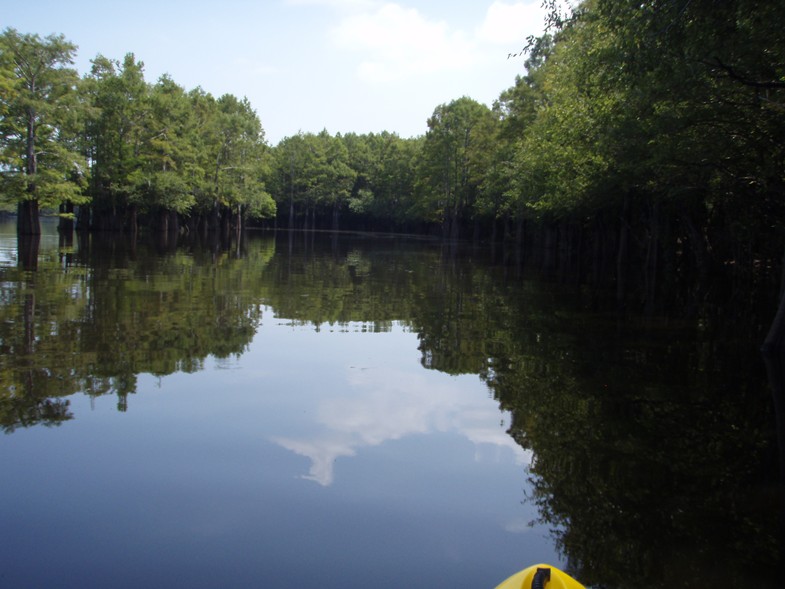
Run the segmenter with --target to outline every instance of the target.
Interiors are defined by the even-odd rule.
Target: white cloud
[[[350,372],[346,377],[349,388],[346,395],[321,402],[317,407],[316,421],[311,428],[315,435],[302,438],[272,438],[275,443],[312,461],[306,478],[327,487],[334,482],[334,465],[337,458],[354,456],[362,448],[377,446],[386,442],[418,434],[437,432],[454,432],[462,435],[475,445],[475,460],[496,460],[512,458],[518,465],[531,462],[531,453],[523,450],[502,428],[499,422],[500,412],[494,400],[476,397],[472,391],[465,391],[448,383],[436,385],[425,375],[382,369]],[[482,450],[491,450],[490,455]]]
[[[428,20],[416,8],[407,8],[395,3],[387,3],[370,12],[355,13],[343,18],[331,32],[331,37],[338,46],[355,51],[363,55],[357,69],[358,76],[369,81],[384,82],[398,81],[413,75],[431,74],[440,71],[461,69],[476,61],[474,42],[459,30],[452,31],[446,22]]]
[[[518,518],[510,521],[506,523],[503,527],[507,532],[517,534],[530,533],[533,529],[531,524],[526,520]]]
[[[286,0],[286,4],[297,6],[297,5],[306,6],[325,6],[333,9],[344,10],[349,10],[367,8],[371,7],[374,3],[374,0]]]
[[[542,31],[545,13],[539,0],[524,2],[508,3],[496,0],[492,3],[487,12],[484,20],[477,32],[477,36],[480,41],[499,45],[522,44],[529,35],[537,35]]]
[[[302,440],[280,437],[272,440],[284,448],[304,457],[308,457],[312,461],[308,474],[300,478],[314,481],[323,486],[330,486],[334,479],[334,463],[340,457],[350,457],[356,454],[354,446],[358,445],[352,440],[342,440],[333,435],[311,440]]]

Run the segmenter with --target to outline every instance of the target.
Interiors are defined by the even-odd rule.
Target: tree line
[[[145,82],[143,64],[130,53],[121,61],[99,56],[92,60],[91,71],[81,78],[71,66],[77,48],[60,34],[41,37],[8,29],[0,36],[0,84],[3,90],[0,132],[2,195],[6,204],[17,205],[19,234],[40,234],[39,208],[55,209],[65,220],[77,218],[87,229],[137,232],[140,219],[164,231],[176,228],[181,221],[217,223],[235,218],[270,216],[276,207],[264,184],[270,159],[260,120],[248,101],[229,94],[216,98],[200,88],[187,91],[166,74],[153,84]]]
[[[650,305],[681,276],[699,277],[705,286],[717,271],[734,269],[731,290],[780,271],[785,170],[785,44],[778,43],[785,20],[784,4],[758,0],[586,0],[565,14],[552,2],[546,35],[530,41],[521,73],[490,107],[465,96],[435,107],[424,136],[404,139],[391,132],[362,134],[298,133],[269,146],[260,121],[248,101],[229,95],[215,98],[200,88],[187,91],[166,75],[151,85],[143,78],[143,65],[130,54],[118,62],[99,55],[83,78],[69,67],[76,48],[61,36],[39,37],[6,29],[0,43],[2,197],[17,204],[20,232],[35,232],[37,207],[57,208],[66,219],[76,211],[84,228],[134,231],[141,220],[159,229],[240,225],[246,218],[285,228],[358,229],[428,232],[450,239],[506,240],[525,249],[537,245],[544,261],[596,284],[610,276],[621,301],[634,286],[641,304]]]

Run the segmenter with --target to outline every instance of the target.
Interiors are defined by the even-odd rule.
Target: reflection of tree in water
[[[161,375],[202,370],[204,359],[210,355],[220,358],[243,353],[261,321],[261,305],[271,306],[277,316],[319,328],[328,325],[371,332],[389,331],[395,321],[420,332],[424,354],[432,359],[428,367],[454,373],[480,372],[487,357],[482,336],[483,322],[464,315],[463,306],[472,313],[485,308],[476,304],[487,300],[472,291],[485,289],[489,277],[474,266],[456,262],[445,264],[438,244],[397,237],[364,238],[306,233],[280,234],[277,245],[268,237],[253,236],[245,242],[242,257],[228,253],[235,250],[215,243],[167,252],[119,239],[81,235],[77,250],[64,258],[46,250],[40,257],[38,272],[30,274],[18,269],[4,269],[4,302],[0,311],[5,319],[0,329],[4,354],[3,379],[15,400],[56,399],[80,392],[93,396],[116,394],[119,410],[124,410],[137,385],[138,373]],[[26,369],[23,357],[38,380],[26,388],[18,386]],[[25,312],[25,297],[34,296],[36,312]],[[25,341],[32,342],[29,353],[19,354]],[[26,333],[17,319],[25,316]],[[7,423],[20,422],[8,414]]]
[[[522,447],[534,452],[532,500],[539,506],[543,520],[553,525],[558,543],[583,580],[620,588],[633,579],[638,587],[694,586],[697,578],[704,586],[727,587],[752,581],[771,587],[779,559],[776,522],[777,504],[773,414],[757,345],[760,334],[742,332],[730,323],[730,312],[719,308],[704,311],[701,330],[691,328],[696,322],[634,326],[575,311],[574,292],[566,303],[555,287],[538,281],[503,281],[485,262],[468,256],[444,256],[437,246],[407,252],[380,245],[346,255],[339,249],[334,259],[316,254],[277,256],[270,267],[277,277],[270,301],[277,312],[314,323],[398,319],[419,335],[423,366],[453,374],[479,374],[515,420],[510,432]],[[726,333],[713,335],[709,327],[726,324]]]
[[[0,425],[5,433],[11,433],[19,427],[27,427],[40,424],[48,426],[58,425],[63,422],[72,419],[74,415],[69,411],[70,401],[63,399],[38,398],[31,396],[11,394],[0,398]]]
[[[0,288],[0,386],[0,422],[7,431],[38,423],[55,424],[71,417],[65,397],[80,392],[93,396],[115,394],[121,411],[127,407],[127,396],[136,392],[138,373],[164,375],[179,371],[192,372],[202,369],[206,356],[225,357],[241,354],[247,347],[261,319],[259,296],[264,268],[272,254],[272,242],[259,239],[242,260],[215,249],[156,255],[144,246],[130,248],[123,239],[80,244],[76,265],[66,265],[56,251],[44,251],[38,258],[38,269],[2,268]]]
[[[418,334],[423,366],[452,374],[479,374],[514,420],[510,432],[520,445],[533,453],[533,499],[582,581],[620,587],[633,577],[639,587],[691,586],[698,577],[708,586],[724,587],[744,581],[769,586],[778,561],[775,423],[762,363],[751,336],[735,333],[731,325],[724,334],[651,324],[634,341],[625,330],[562,302],[554,287],[537,281],[502,280],[488,264],[470,255],[446,255],[435,243],[413,244],[407,240],[282,233],[277,239],[256,236],[243,245],[241,257],[215,245],[157,254],[142,246],[131,250],[122,242],[80,244],[71,266],[43,251],[36,272],[4,268],[0,282],[0,422],[7,431],[36,423],[54,424],[70,417],[66,396],[82,391],[89,395],[116,394],[121,411],[137,387],[137,375],[200,371],[208,355],[224,358],[243,353],[261,322],[261,305],[270,306],[279,318],[312,325],[385,332],[395,322]],[[714,315],[726,322],[729,314],[718,311]]]
[[[346,326],[351,323],[365,323],[367,331],[380,332],[388,331],[393,322],[408,323],[420,301],[417,297],[438,261],[438,250],[407,238],[385,237],[365,238],[349,235],[335,239],[326,234],[296,233],[282,233],[278,240],[275,257],[271,261],[268,272],[272,278],[265,293],[265,300],[275,311],[276,315],[319,328],[325,325]]]
[[[386,319],[402,320],[419,335],[423,366],[453,374],[480,373],[504,408],[514,412],[511,433],[521,446],[534,452],[532,500],[539,506],[542,518],[553,525],[558,543],[583,580],[624,588],[633,577],[639,587],[694,586],[697,578],[706,586],[729,587],[744,580],[769,586],[777,570],[775,474],[772,469],[772,415],[761,361],[755,346],[701,335],[691,328],[653,325],[635,342],[604,320],[576,312],[556,295],[555,287],[537,281],[502,281],[486,263],[467,257],[443,257],[438,248],[419,249],[409,254],[381,246],[363,249],[362,264],[356,252],[324,257],[317,251],[276,256],[271,265],[276,287],[269,300],[278,313],[316,323]]]
[[[498,359],[488,381],[504,408],[513,411],[512,436],[535,456],[530,472],[534,490],[530,499],[538,505],[542,520],[552,525],[559,546],[584,582],[614,587],[733,587],[749,585],[776,587],[780,555],[778,543],[778,483],[773,415],[760,356],[754,346],[722,345],[710,340],[696,341],[694,333],[650,330],[646,340],[631,341],[577,316],[529,324],[528,328],[541,335],[520,338],[520,347],[506,357]]]

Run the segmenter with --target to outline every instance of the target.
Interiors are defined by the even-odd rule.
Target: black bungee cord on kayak
[[[551,568],[538,568],[533,578],[532,582],[531,589],[544,589],[546,584],[550,581],[551,573]]]

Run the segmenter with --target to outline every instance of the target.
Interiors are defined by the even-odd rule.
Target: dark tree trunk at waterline
[[[59,208],[60,216],[58,224],[58,232],[61,234],[68,234],[73,232],[74,228],[74,207],[71,202],[61,204]]]
[[[778,308],[770,326],[769,330],[762,346],[763,352],[770,352],[774,350],[782,350],[785,339],[785,254],[783,257],[783,267],[781,272],[779,300]]]
[[[17,238],[18,266],[22,269],[28,271],[35,271],[39,268],[37,266],[40,243],[40,234],[28,234],[18,233]]]
[[[23,200],[18,203],[17,211],[18,215],[17,222],[17,233],[20,235],[41,235],[38,200]]]

